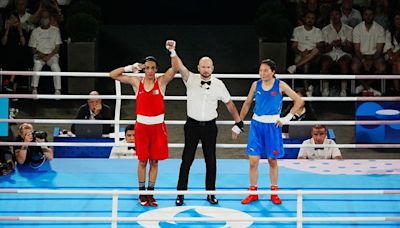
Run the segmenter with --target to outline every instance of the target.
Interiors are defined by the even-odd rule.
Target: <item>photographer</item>
[[[16,158],[17,164],[27,164],[34,168],[38,168],[47,160],[53,160],[53,150],[46,146],[16,146],[14,147]],[[34,131],[33,126],[27,123],[24,123],[19,126],[19,134],[16,139],[17,142],[47,142],[47,133],[43,131]]]

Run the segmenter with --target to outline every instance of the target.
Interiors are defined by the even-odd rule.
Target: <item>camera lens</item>
[[[35,139],[36,138],[43,139],[47,138],[47,133],[44,131],[35,131],[34,134]]]

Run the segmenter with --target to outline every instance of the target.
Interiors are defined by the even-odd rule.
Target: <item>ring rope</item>
[[[0,119],[0,123],[4,122],[13,123],[32,123],[45,124],[49,123],[64,124],[112,124],[116,123],[125,124],[132,124],[136,122],[136,120],[95,120],[73,119]],[[327,121],[322,120],[320,121],[291,121],[284,124],[289,125],[317,125],[315,124],[324,125],[343,125],[347,126],[358,125],[370,125],[393,124],[400,124],[400,120],[347,120]],[[184,125],[187,120],[167,120],[164,122],[168,125]],[[233,125],[234,121],[229,120],[225,121],[221,120],[222,121],[216,121],[217,124],[222,125]],[[244,124],[250,124],[251,121],[244,121]]]
[[[87,222],[127,222],[150,221],[165,221],[188,222],[223,222],[227,221],[234,222],[299,222],[299,220],[302,222],[371,222],[379,222],[400,221],[400,217],[304,217],[300,218],[294,217],[263,217],[241,218],[236,218],[232,217],[228,218],[208,217],[163,217],[160,215],[156,218],[150,218],[128,217],[90,217],[58,217],[42,216],[38,217],[30,216],[0,216],[0,221],[52,221]]]
[[[86,147],[91,146],[98,147],[129,146],[134,146],[134,144],[126,143],[97,142],[36,142],[0,142],[4,146],[46,146],[77,147]],[[283,148],[318,148],[322,147],[331,148],[342,148],[357,149],[378,148],[400,148],[400,144],[322,144],[309,144],[305,145],[301,144],[283,144]],[[239,149],[246,148],[248,144],[216,144],[216,148],[231,149]],[[184,148],[184,143],[168,143],[168,148]],[[201,144],[198,144],[197,148],[201,148]]]
[[[400,190],[312,190],[308,191],[300,190],[280,190],[276,191],[264,190],[253,191],[233,190],[217,190],[211,191],[207,190],[193,191],[182,191],[178,190],[168,191],[149,191],[127,190],[60,190],[38,189],[0,189],[0,193],[13,194],[17,193],[22,194],[74,194],[87,195],[91,194],[100,195],[112,195],[112,217],[71,217],[29,216],[0,216],[0,221],[61,221],[80,222],[85,221],[98,222],[102,222],[106,221],[111,222],[113,227],[117,226],[116,222],[159,221],[175,221],[198,222],[228,221],[235,222],[297,222],[297,227],[302,227],[302,222],[322,222],[345,221],[357,221],[361,222],[372,221],[400,221],[400,217],[303,217],[303,206],[303,195],[336,195],[341,194],[345,195],[352,194],[400,194]],[[296,217],[254,217],[246,218],[230,217],[229,219],[216,217],[212,218],[208,217],[204,218],[194,217],[180,217],[168,218],[161,215],[156,218],[122,217],[117,216],[118,206],[118,195],[138,195],[140,194],[166,195],[187,194],[191,195],[208,194],[233,195],[245,194],[243,195],[254,194],[278,194],[297,195]]]
[[[277,78],[282,79],[350,79],[398,79],[399,75],[338,75],[316,74],[276,74]],[[79,77],[110,77],[108,72],[57,72],[35,71],[0,71],[0,74],[7,75],[30,76],[36,75],[41,76],[46,76]],[[259,74],[225,74],[213,73],[214,76],[218,78],[243,79],[258,79],[260,78]],[[137,74],[129,73],[125,74],[128,75],[133,75],[143,77],[145,73],[135,73]],[[182,76],[176,73],[175,78],[179,78]],[[162,75],[164,73],[157,73],[156,76]]]
[[[158,195],[176,195],[180,194],[185,195],[202,195],[206,194],[219,195],[246,195],[251,194],[268,195],[272,194],[293,195],[301,194],[304,195],[361,195],[366,194],[375,195],[396,194],[400,194],[400,190],[393,190],[389,189],[379,190],[253,190],[184,190],[152,190],[154,191],[146,190],[145,191],[139,190],[120,190],[116,189],[112,190],[87,190],[59,189],[0,189],[0,193],[11,194],[56,194],[89,195],[111,195],[115,194],[122,195],[139,195],[143,194]]]
[[[116,99],[133,100],[137,99],[135,95],[95,95],[97,96],[89,95],[53,95],[47,94],[49,95],[43,94],[44,95],[38,94],[0,94],[0,98],[7,98],[30,99],[81,99]],[[303,97],[302,99],[306,101],[350,101],[354,102],[361,101],[400,101],[400,97],[396,96],[397,97]],[[188,96],[165,96],[163,100],[180,101],[186,101]],[[232,101],[244,101],[248,97],[242,96],[231,96]],[[284,97],[282,101],[292,101],[291,97]]]

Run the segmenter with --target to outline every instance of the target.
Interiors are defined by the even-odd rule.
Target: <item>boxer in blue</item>
[[[257,190],[259,160],[262,158],[268,158],[270,169],[271,190],[278,190],[278,167],[277,158],[282,158],[284,154],[282,135],[282,131],[281,127],[286,123],[292,119],[292,118],[304,104],[302,98],[293,91],[286,83],[275,78],[275,73],[276,65],[274,61],[268,59],[262,61],[259,68],[260,80],[255,81],[251,87],[248,95],[242,107],[239,118],[244,119],[250,108],[254,98],[255,101],[254,113],[251,122],[248,139],[248,143],[246,151],[249,157],[250,165],[250,190]],[[294,103],[293,108],[285,117],[281,118],[280,116],[282,105],[283,93],[293,99]],[[242,200],[242,204],[247,204],[257,200],[259,195],[253,194]],[[277,194],[272,194],[270,198],[274,204],[281,204],[281,200]]]

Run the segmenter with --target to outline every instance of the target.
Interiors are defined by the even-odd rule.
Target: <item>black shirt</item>
[[[113,118],[113,113],[111,109],[108,105],[104,104],[102,104],[102,108],[99,114],[95,115],[93,119],[100,120],[112,120]],[[83,105],[82,106],[81,105],[75,118],[76,119],[91,119],[91,114],[88,103]],[[103,124],[103,128],[102,132],[103,134],[107,134],[113,132],[114,130],[111,124]],[[71,128],[71,132],[75,133],[75,124],[72,124]]]
[[[32,162],[38,162],[42,160],[43,152],[42,148],[39,146],[28,146],[27,148],[27,152],[26,159],[24,163],[25,164],[29,164]],[[18,135],[15,141],[18,142],[24,142],[24,139],[19,135]],[[14,153],[18,150],[20,150],[22,146],[14,146]],[[45,142],[48,142],[47,138],[46,140],[45,138]]]

